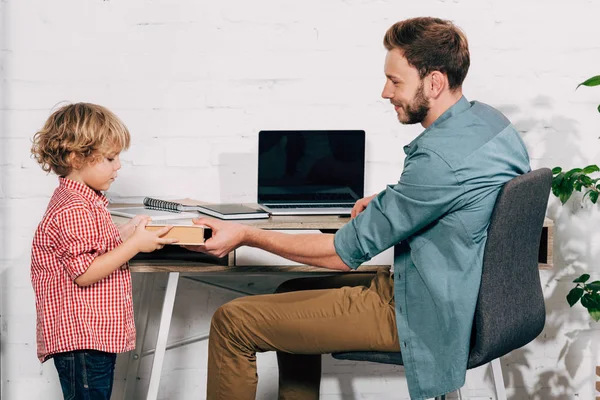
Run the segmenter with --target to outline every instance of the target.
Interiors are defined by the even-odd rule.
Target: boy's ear
[[[84,161],[83,157],[79,154],[73,152],[68,155],[68,159],[71,166],[74,170],[78,170],[81,169],[84,165]]]

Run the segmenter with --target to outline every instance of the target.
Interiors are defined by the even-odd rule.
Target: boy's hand
[[[143,215],[137,215],[126,223],[118,226],[121,238],[123,242],[125,241],[134,233],[135,229],[141,222],[150,217]]]
[[[168,233],[172,228],[172,226],[167,226],[157,231],[150,231],[146,230],[146,226],[151,220],[151,218],[147,217],[142,219],[135,229],[130,239],[130,240],[134,241],[135,245],[139,252],[151,252],[158,249],[162,249],[167,244],[172,244],[177,242],[177,239],[169,239],[160,237]]]

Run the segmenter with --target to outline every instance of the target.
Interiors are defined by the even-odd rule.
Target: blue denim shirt
[[[336,252],[349,267],[355,268],[389,247],[394,246],[394,285],[396,312],[396,322],[411,399],[429,398],[455,390],[464,384],[468,358],[472,324],[481,278],[483,254],[489,222],[497,195],[503,184],[512,178],[530,171],[527,150],[517,131],[501,113],[490,106],[477,102],[469,102],[463,97],[404,149],[406,156],[403,170],[398,184],[390,185],[373,199],[365,210],[336,233],[335,242]]]

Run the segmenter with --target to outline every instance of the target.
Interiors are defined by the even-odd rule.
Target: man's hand
[[[206,253],[218,257],[224,257],[232,251],[244,244],[248,230],[251,229],[249,226],[220,220],[211,218],[199,218],[193,220],[193,224],[208,226],[212,231],[212,236],[202,245],[184,245],[183,247],[193,251]]]
[[[118,226],[118,230],[119,230],[122,241],[125,241],[134,233],[135,229],[141,222],[149,217],[145,215],[137,215],[126,223]]]
[[[351,216],[352,220],[354,218],[364,210],[372,199],[378,195],[374,193],[374,195],[367,197],[361,199],[357,201],[351,211]]]

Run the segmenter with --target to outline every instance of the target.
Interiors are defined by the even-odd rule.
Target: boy
[[[34,135],[32,153],[44,171],[56,173],[59,177],[59,184],[35,233],[32,246],[31,278],[36,298],[37,320],[37,355],[42,363],[53,357],[65,399],[109,399],[112,391],[116,354],[135,349],[135,331],[131,291],[131,277],[126,262],[139,252],[151,252],[176,240],[160,238],[169,231],[170,226],[154,233],[144,229],[150,218],[141,215],[119,228],[114,224],[107,209],[108,199],[101,193],[109,188],[121,166],[119,159],[120,152],[129,147],[130,136],[126,127],[112,112],[101,106],[85,103],[65,105],[51,115],[42,129]]]

